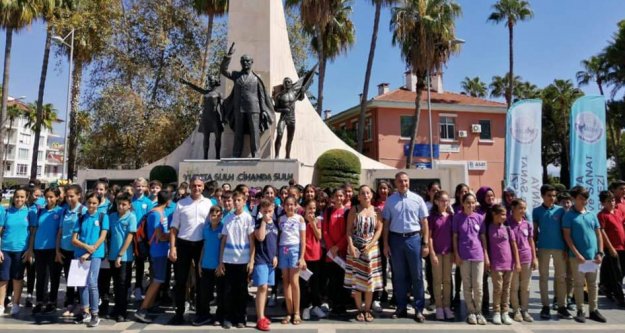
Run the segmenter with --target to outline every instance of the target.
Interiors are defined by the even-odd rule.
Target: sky
[[[515,28],[515,74],[543,88],[557,78],[575,80],[575,73],[581,69],[580,62],[602,50],[612,38],[618,21],[625,19],[625,0],[535,0],[529,1],[534,11],[534,18],[529,21],[519,23]],[[478,76],[488,84],[494,75],[504,75],[508,69],[508,35],[506,26],[487,22],[494,0],[458,0],[464,13],[457,21],[457,37],[466,41],[458,55],[453,56],[444,69],[444,90],[457,92],[461,91],[460,82],[466,77]],[[352,0],[353,18],[356,30],[356,41],[351,50],[328,65],[325,87],[324,109],[330,109],[335,114],[356,105],[363,88],[365,68],[369,50],[373,23],[374,9],[369,0]],[[30,27],[14,35],[11,61],[9,95],[16,97],[25,96],[24,101],[33,102],[37,96],[45,37],[45,26],[39,21]],[[378,41],[370,86],[369,97],[373,97],[377,92],[377,83],[388,82],[392,90],[402,86],[405,67],[398,48],[391,45],[392,35],[389,28],[390,8],[384,8],[382,14]],[[44,102],[54,104],[61,119],[65,118],[67,95],[67,58],[57,58],[52,51]],[[3,30],[0,34],[0,64],[4,61],[5,34]],[[582,88],[588,94],[599,93],[594,85]],[[62,135],[64,125],[56,125],[55,132]]]

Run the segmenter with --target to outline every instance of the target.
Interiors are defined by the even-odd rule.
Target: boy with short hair
[[[275,207],[273,202],[263,198],[260,203],[259,215],[256,221],[254,234],[255,240],[254,270],[252,275],[253,285],[257,287],[256,301],[257,323],[256,328],[262,331],[269,331],[271,321],[265,315],[265,305],[267,297],[268,286],[275,286],[275,269],[278,263],[277,251],[278,245],[278,227],[273,220]]]
[[[616,301],[619,307],[625,307],[625,299],[622,288],[623,273],[621,269],[625,263],[625,229],[623,223],[624,216],[621,211],[616,208],[616,203],[615,196],[609,191],[602,191],[599,195],[603,208],[598,214],[598,219],[601,225],[604,244],[607,253],[603,260],[601,267],[601,273],[604,274],[603,279],[606,295]]]
[[[579,272],[579,265],[592,261],[596,264],[600,264],[604,256],[603,249],[603,240],[601,234],[599,222],[596,215],[586,210],[586,206],[589,196],[589,191],[581,186],[575,186],[569,191],[575,203],[571,210],[565,214],[562,223],[564,239],[569,248],[569,261],[572,267],[574,276],[574,292],[577,305],[577,313],[575,320],[581,323],[586,321],[584,309],[584,284],[586,283],[588,290],[588,301],[589,305],[590,319],[600,322],[606,322],[606,318],[599,312],[597,305],[597,270],[589,272]]]
[[[222,195],[223,213],[223,219],[225,220],[234,210],[234,204],[232,194],[233,196],[233,192],[229,191],[225,191]]]

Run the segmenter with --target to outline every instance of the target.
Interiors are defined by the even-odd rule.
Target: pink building
[[[469,186],[474,189],[484,185],[490,185],[500,196],[504,170],[506,104],[456,93],[446,92],[442,89],[442,80],[438,77],[433,77],[431,92],[431,134],[432,140],[430,145],[430,115],[428,111],[428,96],[427,91],[422,94],[421,111],[413,161],[421,168],[431,168],[432,161],[435,167],[447,164],[466,164],[468,172]],[[378,84],[378,95],[368,101],[365,125],[365,155],[396,168],[404,168],[410,139],[410,126],[415,107],[416,92],[406,87],[415,87],[415,77],[407,74],[405,87],[389,91],[387,83]],[[360,109],[358,105],[325,120],[329,127],[356,131]]]

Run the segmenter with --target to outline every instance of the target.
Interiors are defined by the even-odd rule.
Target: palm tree
[[[374,22],[371,42],[365,75],[364,85],[360,103],[360,110],[358,126],[357,141],[357,150],[362,153],[363,152],[364,138],[364,128],[366,112],[366,102],[368,98],[368,93],[373,63],[377,41],[382,5],[391,5],[397,2],[397,0],[372,0],[375,7]]]
[[[613,39],[604,51],[605,57],[609,68],[608,81],[612,87],[612,99],[625,85],[625,64],[622,59],[625,59],[625,20],[623,20],[618,23],[618,30],[614,35]]]
[[[42,128],[52,132],[53,129],[53,124],[58,118],[57,110],[52,103],[45,103],[42,108],[42,113],[41,124]],[[32,111],[37,108],[37,104],[31,103],[29,106],[29,112],[26,112],[26,122],[24,125],[24,127],[35,131],[37,127],[38,117],[37,113]],[[37,150],[32,151],[39,151],[37,146]]]
[[[31,24],[33,20],[37,17],[40,7],[39,1],[31,0],[4,0],[0,2],[0,26],[6,30],[6,38],[2,85],[2,98],[0,108],[0,140],[4,139],[4,123],[7,117],[7,106],[9,90],[9,79],[11,52],[13,32],[21,29]],[[0,144],[0,156],[4,156],[4,146]],[[4,172],[0,172],[0,185],[4,180]]]
[[[428,73],[437,71],[444,65],[451,55],[459,50],[458,45],[453,43],[456,39],[455,34],[455,19],[461,15],[461,8],[454,0],[405,0],[401,6],[392,9],[391,26],[393,33],[393,44],[400,46],[402,56],[411,70],[417,76],[415,107],[411,128],[411,134],[409,152],[406,161],[406,168],[411,168],[415,140],[419,123],[421,99]]]
[[[466,94],[473,97],[477,97],[482,98],[486,97],[488,93],[488,89],[486,83],[482,82],[479,77],[470,78],[466,76],[461,83],[461,87]]]
[[[227,13],[229,5],[229,0],[193,0],[193,7],[199,14],[203,14],[208,17],[207,30],[207,35],[201,70],[200,80],[204,80],[208,66],[209,52],[212,39],[212,34],[215,17],[220,17],[226,13]]]
[[[599,55],[592,56],[588,59],[583,60],[581,63],[584,69],[576,73],[576,77],[579,87],[584,86],[590,84],[593,80],[597,85],[601,95],[604,95],[603,85],[607,78],[608,74],[608,67],[607,60],[604,53]]]
[[[12,105],[7,107],[7,118],[9,121],[8,133],[8,137],[10,138],[12,127],[13,129],[13,123],[15,119],[25,115],[26,111],[24,110],[22,105],[16,103]],[[7,139],[7,143],[3,146],[4,150],[2,153],[3,158],[3,162],[5,162],[7,157],[6,155],[8,151],[8,146],[11,139]]]
[[[510,85],[510,76],[511,75],[507,74],[503,76],[492,76],[491,82],[489,86],[490,92],[490,97],[495,98],[505,97],[507,93],[507,89]],[[513,86],[518,87],[522,82],[522,78],[519,76],[515,76],[513,82]]]
[[[535,85],[527,81],[524,81],[517,85],[515,85],[514,94],[513,94],[515,98],[514,103],[518,100],[527,99],[532,99],[539,98],[541,94],[541,90]]]
[[[528,1],[522,0],[500,0],[492,6],[494,11],[489,16],[488,20],[497,23],[505,22],[508,28],[509,36],[509,76],[513,78],[513,30],[517,22],[527,20],[533,17],[533,12]],[[507,89],[506,97],[506,101],[509,108],[513,99],[513,81],[508,81],[509,85]]]

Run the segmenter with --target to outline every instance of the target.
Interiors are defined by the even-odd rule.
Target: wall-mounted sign
[[[488,165],[487,162],[488,161],[467,161],[468,170],[475,170],[482,171],[487,170]]]

